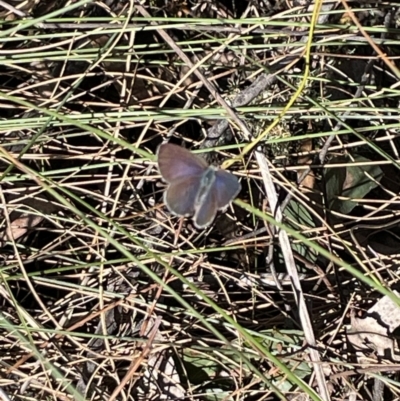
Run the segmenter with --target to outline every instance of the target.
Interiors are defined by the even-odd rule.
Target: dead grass
[[[323,3],[322,9],[266,0],[238,3],[208,1],[174,2],[85,1],[75,2],[0,2],[3,25],[0,35],[0,143],[2,224],[0,233],[2,264],[0,271],[0,400],[307,400],[349,399],[360,400],[399,400],[398,352],[393,333],[398,327],[398,288],[399,210],[399,53],[400,36],[398,3]],[[191,219],[173,217],[163,203],[164,185],[156,166],[156,149],[165,139],[199,152],[211,163],[222,165],[238,177],[243,187],[237,199],[206,230],[196,230]]]

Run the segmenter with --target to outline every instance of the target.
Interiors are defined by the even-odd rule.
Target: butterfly
[[[193,216],[194,226],[199,229],[203,229],[212,223],[218,210],[224,209],[238,194],[241,190],[241,186],[238,180],[233,174],[210,165],[202,158],[192,153],[188,150],[175,144],[165,143],[158,148],[158,168],[161,175],[168,186],[164,194],[164,202],[171,213],[178,216]]]

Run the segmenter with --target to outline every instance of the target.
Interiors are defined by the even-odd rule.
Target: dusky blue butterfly
[[[241,190],[241,186],[238,180],[233,174],[210,165],[202,158],[193,154],[188,150],[180,146],[168,143],[163,143],[158,150],[158,168],[163,179],[169,184],[164,194],[164,201],[170,212],[179,216],[190,216],[194,215],[193,220],[196,228],[201,229],[206,227],[212,223],[218,210],[224,209],[238,194]]]

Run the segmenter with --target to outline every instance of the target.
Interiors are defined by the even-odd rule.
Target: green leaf
[[[376,165],[370,165],[366,164],[359,166],[353,164],[356,162],[367,163],[372,161],[362,156],[357,155],[353,157],[354,162],[347,156],[342,156],[332,159],[332,163],[341,163],[346,164],[342,167],[325,169],[326,189],[328,205],[331,210],[344,214],[348,214],[359,204],[352,199],[363,199],[372,189],[376,188],[383,174],[381,168]],[[342,200],[338,199],[339,196],[351,198],[347,200]]]
[[[315,228],[315,223],[311,215],[306,207],[302,204],[298,202],[293,198],[289,203],[285,209],[284,214],[287,220],[288,225],[301,232],[307,229]],[[301,242],[292,243],[292,249],[312,263],[315,262],[318,256],[317,252],[308,246]]]

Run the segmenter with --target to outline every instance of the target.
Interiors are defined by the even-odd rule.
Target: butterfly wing
[[[189,177],[186,177],[179,180],[170,184],[164,194],[164,201],[171,213],[180,216],[186,216],[193,215],[195,211],[195,203],[196,199],[199,189],[201,178],[201,176],[193,176]]]
[[[215,180],[211,189],[215,194],[216,199],[217,209],[222,209],[226,207],[239,193],[241,189],[241,185],[238,180],[236,176],[224,170],[217,170],[215,173]]]
[[[207,193],[204,194],[199,202],[195,206],[195,214],[193,220],[195,225],[197,229],[202,229],[206,227],[211,224],[215,217],[218,209],[217,198],[215,190],[211,186]]]
[[[195,176],[201,176],[208,165],[206,161],[200,157],[193,154],[188,150],[177,145],[166,143],[161,145],[158,150],[158,168],[164,180],[168,183],[173,183],[176,181]]]

